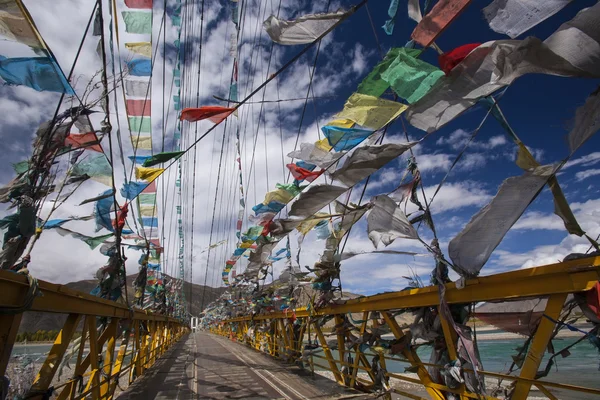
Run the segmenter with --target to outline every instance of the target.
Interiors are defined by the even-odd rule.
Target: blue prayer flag
[[[135,76],[150,76],[152,68],[151,61],[149,58],[137,58],[127,62],[127,66],[129,70],[130,75]]]
[[[137,155],[133,156],[128,156],[129,159],[134,163],[139,164],[143,164],[146,160],[150,158],[152,156],[144,156]]]
[[[253,207],[252,206],[252,210],[256,213],[254,214],[257,215],[268,212],[273,212],[277,213],[286,206],[285,205],[276,201],[272,201],[267,205],[262,204],[264,203],[260,203]]]
[[[147,187],[147,183],[143,182],[135,182],[131,181],[133,182],[128,182],[124,183],[120,191],[121,195],[125,198],[129,200],[133,200]]]
[[[336,151],[341,151],[348,150],[358,145],[374,132],[372,130],[368,130],[356,128],[345,128],[334,126],[322,126],[322,130],[329,143],[334,149]]]
[[[158,219],[155,217],[142,217],[141,220],[143,226],[146,227],[158,227]]]
[[[112,226],[112,222],[110,214],[110,210],[114,205],[114,195],[109,195],[112,194],[112,189],[110,189],[100,195],[108,197],[101,199],[97,201],[95,205],[94,214],[96,225],[96,231],[99,231],[102,227],[114,233],[114,227]]]
[[[63,93],[70,95],[75,95],[73,90],[58,66],[51,57],[27,57],[7,58],[0,55],[0,75],[9,85],[24,85],[39,91],[49,91]]]

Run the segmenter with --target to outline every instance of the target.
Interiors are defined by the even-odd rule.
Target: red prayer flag
[[[469,4],[472,0],[440,0],[432,9],[421,21],[413,31],[411,38],[424,47],[430,46],[435,40],[458,16]]]
[[[126,7],[130,8],[141,9],[152,9],[153,4],[153,0],[125,0],[125,3]]]
[[[208,119],[217,124],[221,122],[229,116],[235,109],[217,106],[205,106],[198,108],[186,108],[182,111],[180,119],[185,121],[194,122],[206,119]]]
[[[322,174],[323,170],[317,171],[311,171],[301,167],[299,167],[295,164],[291,163],[286,165],[295,179],[300,181],[305,180],[309,182],[313,181]]]
[[[160,247],[160,240],[158,239],[152,239],[148,241],[149,243],[154,245],[156,247]]]
[[[438,61],[441,69],[447,76],[453,68],[465,59],[470,52],[476,48],[480,46],[480,43],[474,43],[470,44],[466,44],[456,48],[439,56]]]
[[[117,222],[113,221],[113,227],[117,229],[115,230],[120,233],[125,225],[126,219],[128,212],[128,203],[125,203],[120,209],[117,213],[117,217],[116,221]]]
[[[142,193],[156,193],[156,181],[152,181],[143,191],[142,189]]]
[[[98,138],[94,132],[88,132],[90,133],[79,134],[75,134],[71,133],[66,137],[64,142],[65,146],[69,146],[74,149],[79,148],[83,148],[94,151],[99,152],[103,152],[102,148],[99,142]]]
[[[127,99],[126,104],[127,116],[151,116],[151,100],[136,100]]]

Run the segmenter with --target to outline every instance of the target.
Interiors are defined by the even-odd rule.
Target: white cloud
[[[594,165],[600,162],[600,152],[594,152],[587,155],[568,161],[563,167],[564,169],[580,165],[587,167]]]
[[[577,181],[581,181],[588,178],[593,176],[600,175],[600,169],[587,169],[589,170],[580,171],[575,174],[575,177]]]
[[[523,215],[511,229],[514,230],[564,230],[564,225],[560,217],[554,214],[550,214],[534,211],[528,211]]]

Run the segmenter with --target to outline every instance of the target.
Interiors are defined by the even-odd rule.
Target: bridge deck
[[[266,399],[329,399],[350,398],[355,399],[371,397],[339,386],[335,383],[317,375],[312,377],[307,373],[261,354],[245,346],[205,332],[200,332],[190,335],[178,343],[138,380],[117,398],[122,399]]]

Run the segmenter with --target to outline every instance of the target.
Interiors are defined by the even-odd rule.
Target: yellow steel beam
[[[45,393],[48,389],[61,362],[71,340],[74,334],[81,317],[80,315],[70,314],[64,324],[62,329],[59,333],[46,359],[33,383],[30,392],[33,396],[31,397],[39,396],[39,398],[43,398]]]
[[[88,317],[88,328],[90,344],[90,349],[88,357],[92,374],[89,379],[85,390],[87,391],[91,387],[93,391],[93,398],[98,399],[100,394],[99,389],[99,370],[98,357],[99,351],[102,347],[104,342],[100,340],[97,340],[97,334],[96,317]],[[84,371],[88,368],[85,366]],[[103,336],[106,331],[101,336]]]
[[[23,313],[12,315],[0,315],[0,377],[5,376],[6,369],[10,358],[13,347],[19,328]]]
[[[103,361],[103,374],[106,378],[105,382],[101,384],[100,390],[100,394],[102,398],[108,397],[109,392],[110,378],[117,338],[118,320],[119,319],[113,318],[106,329],[109,330],[109,336]]]
[[[353,389],[355,387],[356,379],[358,371],[358,366],[360,358],[360,347],[358,343],[354,345],[355,354],[355,358],[352,367],[352,373],[349,386]],[[362,322],[359,333],[361,338],[366,330],[368,319],[368,312],[363,312]]]
[[[418,368],[417,373],[421,381],[431,398],[437,400],[444,400],[445,396],[439,390],[430,386],[433,382],[427,370],[422,366],[421,361],[415,351],[407,346],[402,352],[403,356],[410,362],[412,366],[417,366]],[[393,316],[387,312],[383,312],[382,315],[390,328],[396,339],[403,339],[404,334]]]
[[[148,313],[137,310],[132,311],[125,305],[71,289],[63,285],[54,284],[38,279],[39,289],[44,296],[35,298],[29,311],[51,312],[56,313],[90,315],[102,317],[114,317],[124,319],[153,320],[180,322],[176,319],[162,315]],[[25,276],[0,269],[0,308],[18,306],[23,304],[23,300],[29,288],[29,283]]]
[[[555,327],[555,323],[548,318],[542,317],[535,334],[524,363],[521,369],[520,377],[530,379],[534,378],[536,374],[543,356]],[[549,297],[544,314],[554,320],[558,319],[567,296],[566,294],[556,294]],[[526,399],[529,393],[531,387],[531,383],[523,381],[519,381],[516,385],[512,398],[514,400]]]
[[[465,286],[461,289],[456,288],[455,282],[446,284],[446,299],[448,303],[468,303],[497,300],[508,300],[526,297],[537,297],[560,293],[570,293],[590,290],[600,278],[600,257],[590,257],[576,260],[471,279],[466,281]],[[428,287],[352,299],[341,305],[334,305],[314,310],[300,308],[295,311],[297,317],[315,316],[388,310],[404,308],[413,308],[439,305],[439,294],[437,286]],[[285,313],[273,313],[253,316],[246,316],[230,319],[223,322],[231,322],[236,321],[286,318]]]
[[[320,342],[325,355],[327,358],[330,368],[330,369],[338,383],[342,384],[344,383],[344,379],[340,373],[337,366],[335,361],[329,348],[326,340],[319,326],[318,322],[313,322],[313,326]]]

